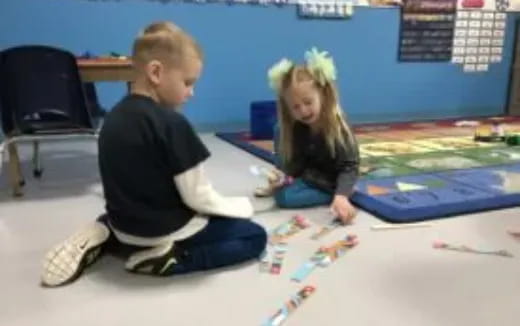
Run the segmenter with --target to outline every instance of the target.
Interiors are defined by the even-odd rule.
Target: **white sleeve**
[[[250,218],[253,214],[253,208],[250,200],[246,197],[225,197],[219,194],[213,187],[206,176],[201,162],[198,165],[178,175],[174,176],[174,181],[183,200],[188,206],[199,213],[204,214],[216,215],[230,217]]]

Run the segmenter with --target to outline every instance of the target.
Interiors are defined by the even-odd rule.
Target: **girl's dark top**
[[[358,178],[360,158],[357,142],[352,133],[349,136],[345,130],[344,135],[346,142],[346,146],[342,146],[338,141],[335,145],[335,155],[333,156],[328,147],[324,137],[320,134],[313,134],[309,126],[296,122],[293,135],[293,158],[291,162],[284,167],[285,173],[291,176],[301,178],[306,182],[314,186],[327,192],[349,197]]]

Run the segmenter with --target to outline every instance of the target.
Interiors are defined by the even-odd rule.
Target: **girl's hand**
[[[283,186],[285,180],[285,176],[283,172],[277,169],[273,168],[268,172],[267,176],[269,187],[275,190]]]
[[[254,193],[256,197],[269,197],[273,195],[278,189],[285,185],[285,177],[284,173],[279,170],[273,168],[269,170],[266,174],[268,185],[264,187],[259,187],[255,189]]]
[[[330,208],[332,212],[343,224],[347,224],[351,222],[356,216],[357,212],[356,208],[352,205],[347,197],[343,195],[335,195],[332,203]]]

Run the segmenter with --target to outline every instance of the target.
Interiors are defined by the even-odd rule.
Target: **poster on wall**
[[[328,0],[330,1],[322,0],[300,0],[298,6],[298,16],[301,18],[334,19],[345,19],[351,17],[353,13],[354,2],[349,0]]]
[[[458,10],[455,25],[455,29],[453,43],[453,50],[452,63],[458,64],[462,65],[464,72],[484,72],[488,70],[490,64],[498,63],[502,61],[506,23],[506,14],[502,12],[477,10]]]
[[[400,43],[398,59],[402,62],[448,61],[451,59],[453,38],[457,0],[404,0],[401,12]]]

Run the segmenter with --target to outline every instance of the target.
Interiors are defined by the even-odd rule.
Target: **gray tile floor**
[[[111,257],[104,257],[73,285],[57,289],[43,289],[38,286],[41,259],[48,248],[102,212],[103,204],[96,163],[95,144],[86,142],[45,144],[42,147],[45,170],[42,181],[32,179],[29,162],[29,147],[22,147],[21,151],[27,182],[25,198],[14,200],[9,195],[5,173],[0,178],[0,325],[10,326],[150,325],[158,326],[227,325],[247,326],[260,324],[301,286],[289,280],[291,274],[319,245],[334,241],[348,232],[358,234],[361,244],[328,268],[315,271],[304,284],[315,284],[318,292],[289,318],[286,325],[310,326],[319,325],[451,326],[518,325],[520,301],[520,243],[504,233],[508,227],[520,227],[519,208],[478,214],[439,221],[432,228],[373,232],[369,226],[380,222],[369,214],[361,212],[354,225],[336,231],[317,243],[309,239],[312,230],[306,230],[292,239],[280,277],[259,273],[256,262],[217,271],[167,279],[157,279],[127,274],[123,269],[123,262]],[[264,164],[259,160],[209,135],[203,135],[204,140],[213,154],[206,167],[217,188],[229,195],[250,194],[258,180],[247,171],[251,164]],[[437,239],[458,243],[508,249],[516,255],[514,259],[433,250],[430,243]],[[291,217],[296,211],[278,210],[259,214],[256,220],[269,229]],[[328,217],[326,207],[300,211],[316,224],[325,223]],[[269,208],[271,204],[269,200],[255,201],[257,209]]]

